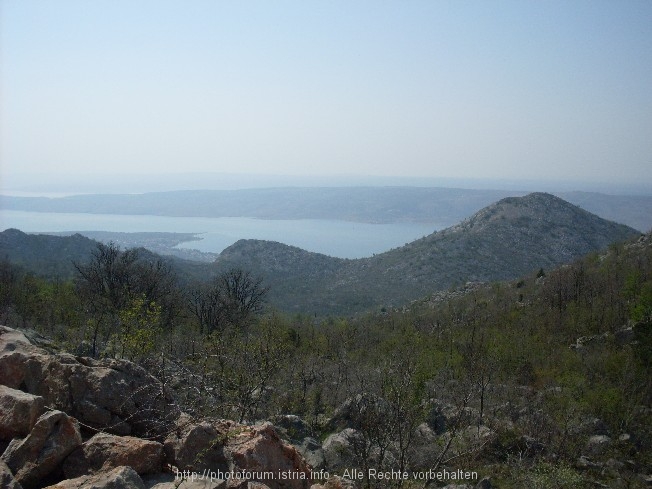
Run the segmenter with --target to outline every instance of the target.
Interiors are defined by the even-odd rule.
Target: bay
[[[310,251],[342,258],[358,258],[371,256],[405,244],[435,231],[438,227],[431,223],[405,223],[377,224],[332,220],[305,219],[297,220],[267,220],[243,217],[216,218],[72,213],[52,213],[6,210],[0,210],[0,229],[15,228],[31,233],[100,231],[123,232],[171,232],[196,234],[201,240],[181,243],[178,248],[196,249],[203,252],[218,253],[240,239],[257,239],[275,241],[294,246]]]

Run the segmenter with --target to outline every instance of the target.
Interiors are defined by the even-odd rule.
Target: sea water
[[[137,232],[175,232],[196,234],[201,240],[182,243],[177,247],[217,253],[240,239],[257,239],[275,241],[307,250],[341,258],[353,258],[368,257],[408,243],[431,233],[444,226],[433,223],[415,223],[407,222],[375,224],[333,220],[304,219],[294,220],[270,220],[242,217],[217,218],[73,213],[51,213],[5,210],[0,210],[0,229],[17,228],[24,232],[57,232],[86,231]]]

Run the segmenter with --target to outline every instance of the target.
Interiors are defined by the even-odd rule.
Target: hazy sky
[[[652,1],[617,0],[507,1],[350,1],[287,1],[1,0],[0,151],[3,179],[15,172],[100,172],[104,173],[209,171],[246,173],[378,175],[651,182],[652,171]]]

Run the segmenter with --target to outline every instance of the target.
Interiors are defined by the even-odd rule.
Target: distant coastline
[[[433,228],[440,229],[454,224],[501,198],[522,196],[527,192],[514,190],[470,189],[442,187],[373,186],[347,187],[285,187],[226,190],[182,190],[163,192],[108,194],[87,194],[62,197],[38,197],[0,196],[0,212],[5,210],[53,213],[75,213],[93,215],[158,216],[193,218],[251,218],[269,220],[299,220],[303,219],[343,221],[357,223],[389,224],[402,223],[428,224]],[[644,232],[652,229],[652,195],[617,195],[605,193],[580,191],[557,191],[553,194],[603,218],[627,225]],[[205,229],[144,229],[136,227],[132,229],[113,229],[79,228],[85,230],[200,232]],[[68,227],[63,229],[48,229],[59,231],[72,229]]]

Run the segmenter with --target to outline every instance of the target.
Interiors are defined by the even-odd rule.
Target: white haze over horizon
[[[649,193],[652,186],[652,2],[643,0],[460,2],[451,0],[355,1],[246,0],[239,2],[160,0],[60,0],[56,2],[0,0],[0,193],[27,194],[120,193],[191,188],[231,188],[283,186],[404,185],[533,190],[590,190],[611,193]]]
[[[137,194],[183,190],[228,190],[303,187],[315,188],[334,187],[420,187],[462,189],[503,190],[525,193],[530,192],[593,192],[614,195],[641,195],[652,196],[652,184],[641,182],[634,184],[622,184],[611,182],[600,182],[549,180],[519,180],[464,178],[436,178],[352,175],[330,175],[326,176],[217,173],[201,173],[103,174],[33,174],[17,173],[0,183],[0,196],[43,197],[53,198],[86,194]]]

